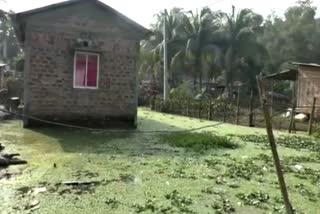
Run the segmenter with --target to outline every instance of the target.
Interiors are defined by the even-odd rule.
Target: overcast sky
[[[231,12],[231,4],[235,5],[237,9],[246,8],[251,8],[256,12],[266,16],[272,12],[270,11],[275,11],[278,15],[282,16],[288,7],[294,5],[297,0],[101,0],[106,4],[116,9],[137,22],[147,27],[152,23],[154,14],[165,8],[180,7],[189,10],[195,10],[196,8],[200,8],[207,5],[216,10],[222,10],[226,12]],[[63,1],[61,0],[5,0],[7,3],[0,3],[0,7],[6,10],[10,9],[16,12],[19,12]],[[320,9],[320,0],[314,0],[314,5]]]

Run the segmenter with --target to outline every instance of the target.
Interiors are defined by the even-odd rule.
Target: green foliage
[[[189,82],[185,82],[181,84],[176,88],[172,88],[170,92],[169,97],[172,100],[189,100],[193,99],[193,94],[194,96],[192,89],[192,84]]]
[[[212,133],[205,132],[203,133],[184,133],[172,134],[164,136],[165,141],[169,143],[171,146],[184,148],[189,149],[191,149],[195,151],[205,151],[209,149],[216,149],[223,148],[234,149],[239,147],[239,145],[235,143],[231,140],[231,138],[224,136],[220,136],[212,134]]]
[[[246,205],[255,206],[259,208],[265,209],[267,208],[266,205],[270,200],[270,198],[269,194],[265,193],[261,191],[256,191],[258,192],[243,193],[239,193],[236,195],[242,202],[243,200],[244,205]]]
[[[314,133],[313,134],[314,137],[318,139],[320,139],[320,126],[317,126],[317,127]]]
[[[254,161],[250,160],[245,160],[247,161],[234,163],[234,162],[227,164],[228,168],[226,175],[233,179],[239,178],[243,178],[244,179],[249,180],[253,179],[254,176],[259,175],[263,175],[264,173],[262,167],[256,164],[255,163]]]
[[[264,34],[260,36],[261,41],[263,42],[269,51],[272,61],[269,71],[274,72],[288,68],[288,61],[315,62],[319,62],[320,44],[318,39],[320,35],[320,26],[315,17],[316,12],[316,8],[312,6],[311,1],[300,1],[297,5],[288,8],[285,14],[285,18],[283,19],[272,13],[266,20]]]
[[[311,151],[318,152],[320,152],[320,141],[318,140],[316,140],[311,137],[293,136],[282,136],[278,139],[278,143],[283,146],[295,149],[307,149]]]
[[[235,137],[239,138],[243,141],[245,142],[262,143],[267,143],[268,141],[268,139],[266,135],[228,135],[231,137]]]
[[[164,205],[160,203],[161,202],[154,197],[152,197],[147,199],[144,204],[134,204],[131,206],[135,209],[136,213],[142,213],[146,212],[157,213],[180,213],[193,214],[197,213],[193,211],[189,206],[193,204],[193,200],[189,197],[184,196],[176,190],[174,190],[170,193],[165,195],[164,198],[170,202],[170,205]]]
[[[283,135],[276,139],[277,143],[285,147],[296,149],[307,149],[311,151],[318,152],[320,151],[320,141],[312,137],[305,136],[291,135]],[[268,139],[266,135],[230,135],[228,136],[236,137],[240,138],[242,141],[247,142],[251,142],[261,144],[268,144]]]
[[[160,144],[163,140],[162,136],[145,134],[123,135],[52,128],[22,129],[19,121],[9,121],[0,125],[0,131],[3,142],[9,150],[18,151],[31,163],[28,168],[21,173],[15,168],[8,168],[8,173],[20,173],[8,181],[0,182],[1,193],[12,196],[5,198],[4,203],[0,204],[1,209],[13,213],[26,213],[25,207],[35,199],[42,203],[37,213],[63,213],[67,210],[71,213],[98,213],[102,211],[106,213],[204,213],[284,213],[283,203],[278,185],[270,151],[262,150],[260,144],[268,146],[267,141],[263,143],[242,143],[240,148],[233,150],[210,150],[204,154],[199,155],[182,149],[173,148],[165,144]],[[307,150],[288,149],[279,144],[280,154],[291,197],[294,201],[294,206],[298,213],[318,213],[320,194],[319,188],[320,180],[319,162],[320,158],[319,152],[311,152]],[[179,130],[189,127],[198,127],[215,123],[196,120],[190,120],[184,117],[152,112],[146,109],[139,109],[139,131],[162,130]],[[264,135],[265,129],[254,129],[226,124],[210,130],[222,135],[230,133]],[[240,167],[244,172],[252,175],[249,180],[243,177],[232,178],[228,176],[229,168],[235,168],[238,164],[245,165]],[[96,185],[74,185],[69,188],[55,184],[70,180],[75,181],[94,181]],[[35,189],[47,187],[47,191],[39,194],[34,194]],[[245,201],[236,197],[237,193],[243,193]],[[259,168],[263,169],[263,175],[254,172]],[[297,164],[302,166],[301,170],[295,169]],[[265,192],[269,195],[270,199],[266,199]],[[250,173],[246,168],[253,168]],[[52,167],[54,162],[58,168]],[[266,206],[268,210],[260,210]],[[249,205],[244,205],[247,200]]]
[[[21,51],[18,45],[18,44],[13,26],[11,21],[9,17],[10,12],[6,12],[0,9],[0,43],[1,45],[5,43],[7,48],[6,47],[5,55],[3,55],[3,51],[0,51],[0,61],[2,61],[7,64],[14,65],[14,59]]]
[[[235,81],[247,82],[250,89],[256,89],[255,76],[260,73],[273,73],[290,68],[295,68],[289,62],[295,61],[306,62],[319,62],[320,48],[320,21],[316,17],[316,10],[311,1],[300,1],[295,5],[288,8],[282,19],[274,14],[265,18],[249,9],[245,9],[228,14],[205,8],[198,12],[185,12],[181,9],[175,8],[168,12],[158,14],[156,22],[152,26],[153,35],[144,41],[141,49],[143,65],[140,70],[154,74],[159,85],[162,84],[161,66],[163,50],[163,31],[164,19],[167,19],[168,48],[169,78],[170,86],[174,88],[185,79],[193,80],[194,85],[193,90],[200,90],[203,81],[215,81],[219,79],[227,84],[228,90]],[[291,95],[289,83],[279,83],[275,88],[275,92]]]
[[[200,11],[195,13],[191,12],[184,12],[180,9],[174,8],[169,12],[165,11],[159,14],[152,30],[152,35],[146,40],[142,42],[141,59],[141,67],[142,71],[155,73],[159,71],[159,63],[161,63],[163,52],[163,34],[164,18],[167,22],[168,50],[169,74],[169,85],[174,87],[186,77],[192,78],[194,85],[193,89],[201,91],[203,81],[217,80],[223,72],[223,70],[227,70],[228,84],[234,79],[230,77],[235,74],[234,70],[244,74],[246,79],[253,76],[251,83],[255,84],[254,78],[255,74],[259,73],[263,64],[266,53],[265,49],[257,40],[257,36],[263,20],[261,16],[248,9],[241,10],[236,17],[219,12],[213,11],[209,8],[204,8]],[[247,66],[247,68],[241,70],[240,66]],[[195,86],[199,82],[199,87]]]
[[[213,203],[212,207],[215,211],[216,214],[228,213],[232,213],[235,212],[235,208],[234,207],[231,203],[229,199],[223,198],[222,199],[218,201],[214,201],[214,205]],[[222,200],[222,204],[221,202]]]
[[[317,194],[313,192],[310,188],[306,187],[306,185],[299,183],[301,184],[298,184],[294,186],[295,188],[299,193],[300,194],[305,197],[309,199],[308,200],[316,202],[317,200],[318,202],[318,199]]]
[[[107,198],[105,202],[105,203],[113,209],[119,208],[117,207],[122,203],[120,201],[115,198]]]
[[[142,213],[148,211],[152,212],[152,213],[158,210],[157,204],[156,204],[154,199],[147,199],[144,205],[136,204],[135,204],[131,207],[135,208],[136,213]]]
[[[186,206],[188,206],[192,204],[193,204],[193,200],[189,197],[186,197],[182,195],[176,190],[174,190],[174,191],[170,193],[165,196],[166,199],[171,200],[171,204],[177,207],[182,208]]]
[[[19,54],[16,58],[15,56],[14,62],[16,71],[21,72],[24,70],[24,65],[25,59],[24,54]]]

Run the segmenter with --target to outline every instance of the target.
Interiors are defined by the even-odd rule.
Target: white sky
[[[243,8],[251,8],[256,12],[266,16],[270,14],[274,10],[279,16],[283,16],[286,9],[290,6],[294,5],[297,0],[100,0],[108,5],[116,9],[135,21],[147,27],[153,22],[153,16],[161,10],[165,8],[169,9],[173,7],[180,7],[190,11],[208,5],[214,10],[222,10],[226,12],[231,12],[231,4],[235,5],[237,10]],[[16,12],[19,12],[63,1],[64,0],[3,0],[7,3],[0,3],[0,8],[7,10],[10,9]],[[320,9],[320,0],[314,0],[314,5]]]

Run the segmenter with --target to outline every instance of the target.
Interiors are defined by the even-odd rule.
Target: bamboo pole
[[[164,65],[163,80],[163,96],[164,102],[165,104],[168,99],[169,92],[168,81],[168,60],[167,43],[167,39],[168,41],[167,34],[167,10],[165,10],[164,13],[164,22],[163,31],[164,43],[163,60]]]
[[[290,202],[288,193],[281,165],[280,160],[278,153],[274,135],[273,136],[273,132],[270,113],[267,104],[267,99],[265,93],[265,89],[262,80],[260,76],[257,76],[257,80],[259,91],[260,99],[263,110],[265,120],[266,124],[266,128],[272,153],[275,166],[279,183],[286,210],[287,214],[293,214],[294,212]]]
[[[274,82],[272,79],[271,84],[271,100],[270,113],[272,117],[273,114],[273,110],[274,96]]]
[[[296,82],[293,82],[292,100],[293,104],[292,105],[292,112],[290,122],[289,129],[289,133],[295,132],[295,117],[297,105],[297,100],[296,95],[297,87]]]
[[[308,133],[310,135],[312,135],[312,129],[314,116],[315,112],[316,102],[317,101],[316,97],[314,97],[313,102],[312,109],[309,120]]]

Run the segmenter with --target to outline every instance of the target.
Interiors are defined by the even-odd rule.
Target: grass
[[[187,149],[189,149],[200,152],[201,151],[205,151],[211,149],[217,149],[221,148],[234,149],[238,147],[239,145],[234,142],[233,142],[231,138],[227,136],[223,136],[215,135],[211,133],[207,132],[202,132],[204,133],[182,133],[166,135],[164,137],[164,141],[168,143],[172,146],[175,147],[179,147]]]
[[[190,143],[184,143],[183,136],[168,135],[169,142],[162,135],[146,134],[132,134],[122,135],[54,128],[22,129],[20,120],[0,124],[0,142],[6,145],[6,152],[21,153],[23,159],[28,160],[29,164],[25,166],[13,166],[8,169],[14,176],[7,180],[0,180],[0,213],[30,213],[30,205],[40,203],[32,213],[62,213],[66,214],[77,213],[81,214],[92,213],[219,213],[279,213],[284,212],[271,155],[265,136],[265,130],[225,124],[214,128],[209,128],[185,138]],[[317,213],[320,196],[320,157],[316,146],[309,146],[310,142],[317,145],[313,138],[306,138],[303,144],[298,136],[290,143],[281,143],[278,147],[285,173],[291,200],[298,213]],[[152,112],[145,109],[139,109],[139,131],[148,130],[181,130],[216,124],[213,122]],[[66,181],[94,181],[92,185],[62,185]],[[199,144],[200,150],[194,149],[192,143]],[[279,132],[277,136],[285,138],[286,135]],[[303,166],[299,171],[295,165]],[[229,143],[238,145],[236,149]],[[291,138],[286,138],[286,142],[290,142]],[[210,148],[203,153],[203,148]],[[255,136],[261,136],[257,141]],[[37,191],[44,188],[44,192]]]

